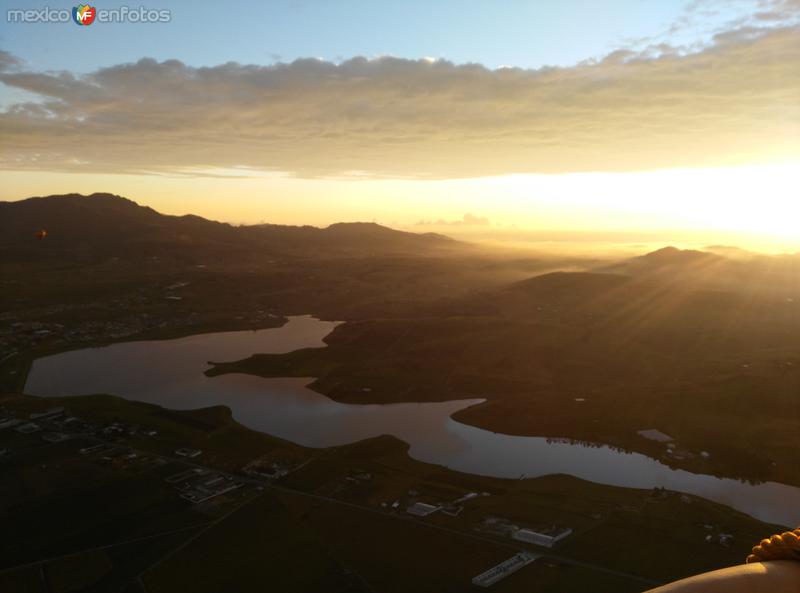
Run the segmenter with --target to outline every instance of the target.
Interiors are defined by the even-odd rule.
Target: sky
[[[58,193],[111,191],[170,214],[194,213],[223,221],[326,225],[341,220],[372,220],[404,228],[530,230],[741,232],[778,248],[800,248],[797,190],[800,167],[800,0],[632,0],[536,2],[366,2],[285,2],[232,1],[213,9],[188,1],[158,1],[143,5],[150,10],[169,10],[168,23],[12,23],[9,11],[21,9],[73,9],[68,3],[4,0],[0,17],[0,200]],[[101,11],[121,7],[118,3],[94,6]]]

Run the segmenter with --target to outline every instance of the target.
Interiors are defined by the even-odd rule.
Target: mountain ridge
[[[410,253],[419,254],[466,245],[445,236],[431,233],[420,234],[401,231],[369,222],[342,222],[323,227],[268,224],[236,226],[191,214],[183,215],[164,214],[122,196],[102,192],[86,195],[74,193],[32,197],[20,201],[0,201],[0,252],[7,256],[32,257],[80,255],[83,259],[96,259],[108,256],[136,257],[137,249],[143,256],[154,256],[172,248],[176,255],[190,249],[230,252],[256,250],[266,253],[285,252],[303,256],[323,249],[325,255],[371,253]],[[37,232],[41,229],[47,231],[46,238],[37,240]]]

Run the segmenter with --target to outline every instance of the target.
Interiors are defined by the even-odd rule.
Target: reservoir
[[[800,523],[800,488],[772,482],[753,484],[674,469],[642,454],[621,452],[606,446],[587,446],[533,437],[503,435],[457,422],[450,417],[457,411],[483,401],[477,399],[440,402],[363,405],[338,403],[306,387],[313,378],[265,378],[242,374],[229,374],[211,378],[204,375],[210,361],[233,361],[258,353],[283,353],[306,347],[325,347],[323,339],[338,324],[298,315],[279,328],[202,334],[172,340],[125,342],[104,347],[75,350],[35,360],[24,388],[27,394],[52,397],[104,393],[180,410],[222,405],[229,407],[235,419],[244,426],[310,447],[320,448],[341,445],[384,434],[392,435],[410,444],[409,454],[416,459],[468,473],[505,478],[535,477],[559,472],[608,485],[638,488],[662,487],[692,494],[733,507],[764,521],[793,526]]]

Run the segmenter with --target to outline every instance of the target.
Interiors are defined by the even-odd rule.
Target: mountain
[[[714,246],[703,250],[684,250],[671,246],[595,269],[596,272],[628,275],[639,280],[697,289],[730,291],[751,294],[759,293],[782,299],[798,299],[800,287],[800,258],[797,254],[769,255],[750,253],[735,247]]]
[[[375,223],[351,222],[349,223],[336,223],[324,228],[309,226],[259,225],[248,227],[241,227],[243,234],[264,246],[268,246],[277,252],[292,253],[298,255],[312,256],[321,251],[325,255],[336,253],[349,256],[398,254],[411,255],[423,255],[449,249],[467,246],[443,235],[432,233],[421,234],[399,231]]]
[[[338,223],[325,228],[274,225],[234,226],[191,215],[181,216],[165,215],[120,196],[104,193],[87,195],[71,194],[32,198],[13,202],[0,202],[0,255],[8,261],[45,259],[95,261],[116,257],[128,259],[160,258],[198,261],[214,258],[277,256],[311,257],[316,255],[343,256],[405,254],[423,255],[460,246],[458,242],[441,235],[400,232],[372,223]],[[36,237],[39,230],[46,230],[46,238]]]
[[[741,248],[736,246],[722,245],[711,245],[703,247],[703,251],[730,258],[730,259],[751,260],[760,256],[758,254]]]
[[[670,273],[684,273],[699,269],[703,271],[728,262],[727,258],[717,254],[696,250],[688,250],[679,249],[673,246],[668,246],[652,252],[603,267],[600,271],[636,275],[659,273],[665,272]]]
[[[583,272],[554,272],[548,274],[532,277],[513,284],[508,287],[507,291],[522,294],[556,302],[572,302],[594,297],[619,288],[629,283],[631,278],[618,274]]]
[[[130,258],[149,257],[172,252],[176,254],[193,249],[222,251],[236,249],[242,242],[234,227],[194,216],[167,216],[122,197],[103,193],[96,193],[89,196],[74,194],[33,198],[16,202],[0,202],[0,251],[4,257],[30,259],[47,258],[93,260],[104,259],[112,256]],[[46,238],[40,239],[35,234],[41,229],[47,232]]]

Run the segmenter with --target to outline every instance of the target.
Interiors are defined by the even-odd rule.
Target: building
[[[191,458],[195,458],[202,454],[202,451],[200,450],[188,448],[180,448],[175,451],[175,454],[184,457]]]
[[[198,504],[226,493],[241,487],[243,483],[235,480],[223,474],[211,473],[207,475],[197,476],[192,480],[177,487],[182,492],[181,497],[193,503]]]
[[[42,436],[43,440],[52,443],[57,443],[65,441],[70,439],[70,436],[66,434],[58,432],[49,432]]]
[[[517,540],[536,545],[550,548],[573,533],[570,528],[561,528],[553,526],[552,528],[535,531],[531,529],[525,528],[517,530],[513,533],[512,537]]]
[[[413,515],[422,517],[430,515],[438,511],[441,507],[419,502],[417,502],[406,509],[408,513]]]
[[[649,440],[665,443],[671,442],[674,440],[671,436],[660,431],[656,429],[645,429],[637,431],[637,434]]]
[[[101,443],[87,447],[79,449],[79,453],[83,455],[99,453],[105,453],[114,449],[114,446],[109,444]]]
[[[49,409],[44,412],[38,413],[30,413],[30,419],[33,420],[47,419],[54,418],[61,415],[65,412],[65,407],[55,407]]]
[[[15,430],[20,433],[25,434],[29,434],[41,430],[40,426],[33,422],[30,422],[16,427]]]
[[[528,552],[519,552],[519,553],[473,578],[472,583],[477,586],[487,588],[517,571],[525,566],[535,560],[538,556]]]

